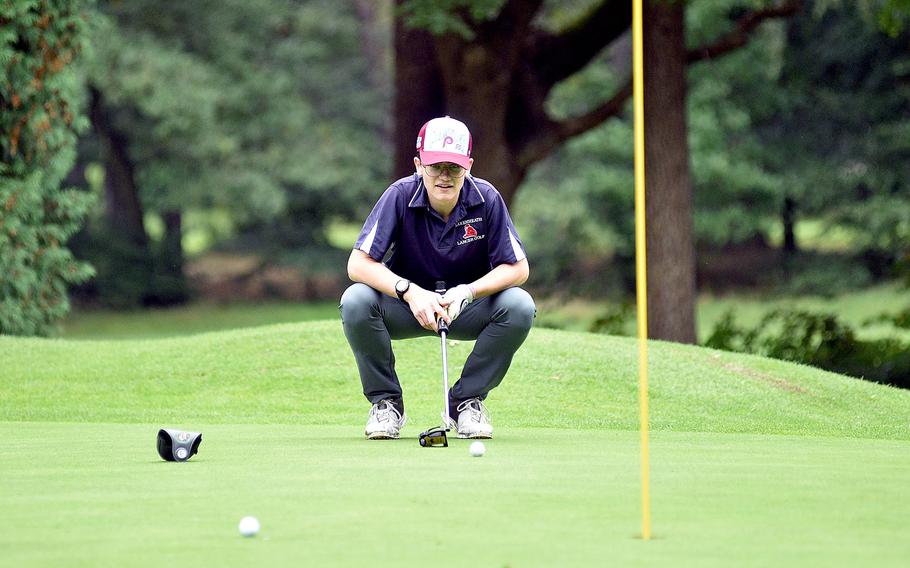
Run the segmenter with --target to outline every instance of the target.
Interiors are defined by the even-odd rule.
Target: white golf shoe
[[[475,439],[479,438],[486,439],[492,438],[493,428],[488,411],[479,398],[471,398],[460,403],[457,408],[458,413],[457,426],[457,434],[459,438],[468,438]]]
[[[398,439],[400,434],[400,430],[406,422],[406,415],[401,414],[390,399],[385,399],[372,405],[365,429],[365,434],[368,439]]]

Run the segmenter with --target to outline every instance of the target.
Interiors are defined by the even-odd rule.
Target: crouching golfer
[[[391,339],[404,339],[437,333],[437,317],[447,321],[451,339],[477,340],[457,382],[449,389],[450,426],[456,428],[459,438],[490,438],[494,429],[482,400],[503,380],[514,355],[528,334],[535,316],[535,305],[529,294],[518,286],[527,281],[529,270],[525,252],[500,194],[489,182],[470,176],[472,140],[467,125],[449,117],[432,119],[421,128],[417,141],[416,173],[393,183],[381,196],[365,223],[348,262],[348,275],[355,283],[344,292],[340,306],[345,334],[355,356],[365,397],[372,403],[365,434],[368,439],[397,439],[406,419],[401,386],[395,370]],[[436,281],[444,281],[448,289],[443,296],[434,292]]]

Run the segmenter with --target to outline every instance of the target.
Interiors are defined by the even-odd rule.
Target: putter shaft
[[[447,333],[444,329],[440,331],[443,372],[443,390],[444,412],[444,427],[446,431],[450,431],[450,417],[448,399],[448,377],[447,354],[447,350],[446,341]]]
[[[448,326],[443,318],[437,320],[438,329],[441,340],[441,348],[443,372],[443,396],[444,408],[443,415],[444,419],[443,428],[446,432],[450,430],[450,420],[448,390],[448,376],[447,353],[446,339],[448,331]],[[445,282],[440,280],[436,282],[436,293],[442,295],[446,294],[446,286]]]

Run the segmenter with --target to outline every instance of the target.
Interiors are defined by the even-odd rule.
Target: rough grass
[[[106,341],[69,341],[0,337],[3,365],[0,386],[0,420],[16,421],[153,422],[172,421],[208,423],[359,424],[365,412],[356,368],[338,321],[316,321],[156,340]],[[650,352],[652,422],[655,430],[809,435],[910,439],[910,392],[773,360],[662,342],[652,342]],[[490,406],[499,425],[624,430],[637,430],[637,351],[634,339],[535,328],[515,360],[507,380],[490,395]],[[396,343],[397,368],[404,387],[408,413],[421,424],[437,420],[441,361],[436,339],[429,337]],[[453,342],[448,346],[452,380],[472,347],[472,342]]]

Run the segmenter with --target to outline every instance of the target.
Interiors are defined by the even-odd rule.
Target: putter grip
[[[441,295],[445,294],[446,290],[446,286],[445,282],[440,280],[441,281],[436,281],[435,290],[436,293]],[[448,326],[444,319],[440,318],[437,318],[437,326],[440,333],[444,332],[448,333]]]

